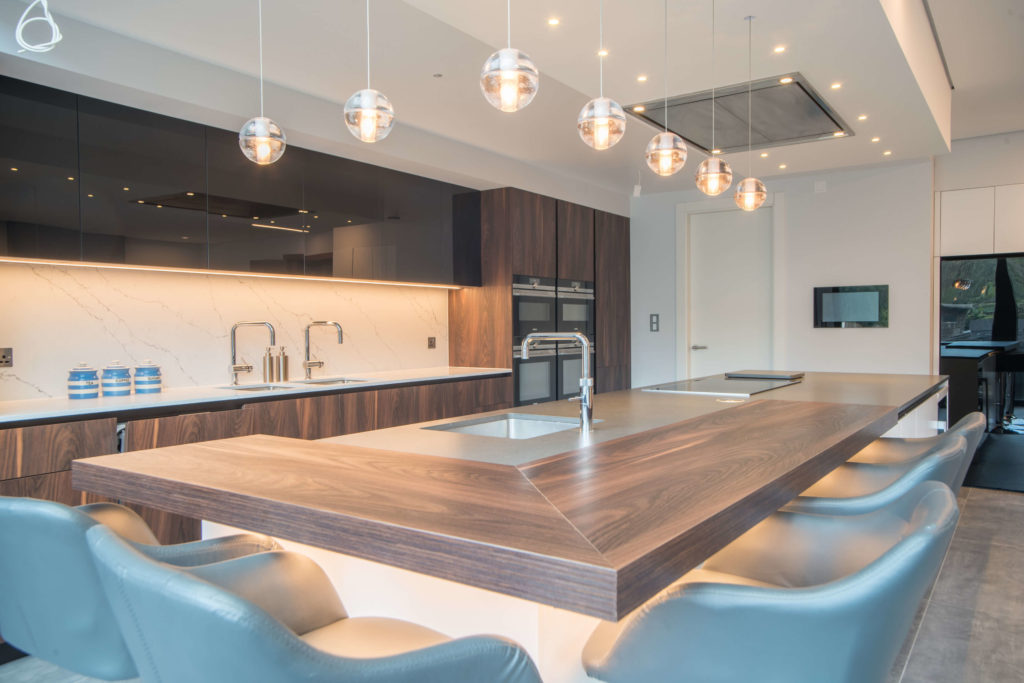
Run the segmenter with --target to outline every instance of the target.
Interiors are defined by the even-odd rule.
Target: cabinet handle
[[[690,350],[706,350],[708,347],[704,345],[692,345]]]

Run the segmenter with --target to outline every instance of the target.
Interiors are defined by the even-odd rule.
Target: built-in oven
[[[565,399],[580,396],[580,382],[582,375],[582,347],[578,344],[566,342],[559,342],[557,352],[557,399]],[[596,359],[595,348],[592,343],[590,348],[591,354],[589,368],[590,376],[594,378]]]
[[[514,402],[516,406],[551,401],[558,399],[558,357],[555,343],[544,343],[531,346],[528,361],[521,358],[521,345],[513,346]]]
[[[586,335],[592,340],[595,332],[595,307],[594,286],[593,282],[583,281],[559,280],[556,287],[556,321],[557,331],[579,332]]]
[[[525,336],[533,332],[552,332],[557,330],[556,294],[556,283],[554,279],[515,275],[513,279],[512,293],[513,297],[513,333],[515,342],[520,343]]]

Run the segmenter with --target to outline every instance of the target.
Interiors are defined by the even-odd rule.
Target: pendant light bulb
[[[263,115],[263,69],[262,46],[262,0],[258,0],[259,92],[259,116],[251,118],[243,124],[239,132],[239,147],[247,159],[259,165],[269,165],[279,160],[286,149],[286,137],[281,127],[271,119]]]
[[[664,15],[663,19],[664,41],[664,79],[663,83],[664,91],[664,103],[665,131],[655,135],[647,145],[645,156],[648,167],[657,174],[664,177],[675,175],[685,164],[687,156],[687,146],[680,136],[668,130],[668,43],[668,0],[664,0]]]
[[[501,111],[511,113],[524,108],[532,102],[539,88],[539,72],[528,56],[515,48],[508,47],[495,52],[487,59],[481,71],[480,86],[486,101]]]
[[[354,93],[346,102],[344,109],[344,119],[349,132],[362,142],[372,143],[385,139],[391,132],[394,122],[394,109],[389,99],[384,94],[370,87],[370,29],[369,0],[366,0],[366,41],[367,87]]]
[[[734,200],[737,206],[742,210],[750,212],[755,210],[762,206],[767,197],[766,188],[762,181],[750,175],[737,185]],[[751,98],[752,70],[751,61],[752,27],[753,15],[745,18],[748,22],[748,175],[750,173],[752,149],[751,118],[752,111]]]
[[[708,196],[716,196],[721,194],[729,188],[732,182],[732,171],[729,165],[721,157],[713,156],[704,160],[699,166],[695,178],[698,189]]]
[[[645,156],[648,167],[660,176],[669,176],[673,175],[683,168],[687,158],[687,147],[681,137],[671,132],[663,132],[655,135],[647,145]]]
[[[625,112],[619,103],[603,95],[603,60],[607,53],[603,44],[603,0],[601,0],[599,14],[599,36],[600,96],[588,102],[581,110],[577,120],[577,126],[581,139],[589,146],[599,151],[605,150],[617,144],[624,135],[626,122]]]
[[[377,90],[368,88],[356,92],[347,101],[344,110],[345,123],[350,132],[362,142],[372,143],[382,140],[388,136],[393,128],[394,118],[394,109],[388,98]]]
[[[767,196],[766,188],[762,181],[753,177],[748,177],[737,184],[734,200],[738,208],[748,212],[756,210],[763,205],[766,200]]]
[[[272,120],[266,117],[258,116],[247,121],[239,131],[239,145],[246,158],[259,165],[269,165],[279,160],[285,151],[286,145],[286,137],[282,129]]]
[[[592,100],[583,107],[578,117],[577,126],[581,139],[588,145],[596,150],[605,150],[613,146],[620,141],[625,132],[626,118],[623,108],[611,98],[600,97]]]

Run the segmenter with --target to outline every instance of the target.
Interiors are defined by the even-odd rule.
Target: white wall
[[[925,161],[775,179],[767,183],[775,204],[774,268],[775,272],[775,366],[781,369],[861,372],[928,373],[931,359],[932,215],[932,162]],[[633,382],[634,387],[686,376],[686,367],[676,367],[676,340],[685,329],[677,319],[676,278],[686,278],[676,259],[686,256],[676,243],[676,206],[685,203],[723,201],[705,199],[695,189],[633,198],[631,209],[631,235]],[[814,329],[812,293],[815,286],[860,284],[890,284],[890,328]],[[647,313],[662,312],[661,333],[648,332]],[[825,181],[825,192],[815,192],[816,181]]]
[[[100,367],[115,359],[131,364],[150,359],[162,366],[165,387],[224,384],[228,382],[230,326],[241,320],[266,320],[275,325],[278,345],[284,345],[290,358],[290,378],[301,378],[305,325],[312,320],[337,320],[344,328],[344,344],[338,345],[332,329],[314,328],[311,335],[311,356],[326,361],[325,372],[334,374],[448,365],[447,290],[439,289],[236,276],[0,263],[0,281],[9,295],[0,299],[0,346],[13,347],[14,367],[0,369],[0,400],[66,396],[67,369],[82,361]],[[256,373],[241,376],[242,384],[260,380],[260,360],[268,342],[266,330],[242,327],[237,334],[239,358],[256,365]],[[437,349],[427,349],[427,336],[437,337]]]
[[[952,153],[935,158],[935,192],[1024,183],[1024,131],[1010,133],[957,140],[952,143]]]

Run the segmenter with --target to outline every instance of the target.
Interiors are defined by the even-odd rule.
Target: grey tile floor
[[[919,611],[917,621],[890,676],[889,683],[996,683],[1024,681],[1024,494],[964,487],[960,496],[961,517],[950,548],[930,595]],[[0,682],[9,683],[93,683],[94,679],[81,677],[32,659],[22,659],[0,667]]]
[[[890,677],[890,683],[996,683],[1024,681],[1024,494],[975,488],[963,488],[960,499],[961,517],[949,550],[929,598],[919,611],[918,620],[919,628],[910,636]]]

